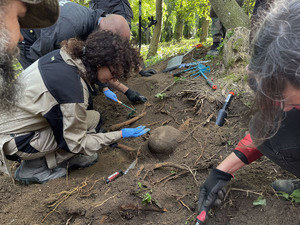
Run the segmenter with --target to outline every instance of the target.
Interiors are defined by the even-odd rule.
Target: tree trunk
[[[176,41],[178,41],[182,38],[184,25],[184,22],[181,16],[177,14],[175,27],[174,32],[174,37]]]
[[[148,58],[152,56],[156,55],[158,47],[158,42],[159,44],[161,34],[162,18],[163,13],[162,8],[162,4],[163,4],[162,0],[156,0],[156,18],[157,22],[154,28],[152,39],[151,39],[148,52],[147,57]]]
[[[204,17],[203,16],[201,23],[201,29],[200,42],[205,42],[208,36],[208,30],[209,24],[209,20],[208,20]]]
[[[238,4],[235,0],[225,0],[227,1],[221,0],[210,0],[211,4],[212,7],[215,12],[225,28],[227,29],[239,27],[245,27],[249,29],[250,27],[250,20],[249,18],[243,10]]]

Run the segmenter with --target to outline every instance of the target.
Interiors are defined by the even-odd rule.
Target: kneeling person
[[[122,77],[126,77],[131,70],[139,67],[139,55],[127,41],[109,31],[98,31],[90,35],[85,43],[74,38],[63,42],[61,50],[56,50],[42,57],[24,71],[16,80],[18,87],[18,100],[9,112],[2,110],[0,120],[0,149],[8,159],[22,161],[21,166],[16,170],[15,178],[21,182],[26,183],[36,182],[41,183],[66,175],[67,164],[70,169],[90,166],[96,162],[98,158],[97,151],[104,146],[112,143],[121,138],[138,137],[150,130],[142,126],[135,128],[126,128],[119,131],[104,133],[98,133],[100,128],[100,114],[96,111],[92,110],[90,106],[90,99],[89,90],[98,80],[104,83]]]

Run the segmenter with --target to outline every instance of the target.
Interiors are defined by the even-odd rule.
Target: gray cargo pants
[[[13,135],[13,137],[10,141],[3,145],[3,150],[8,159],[12,156],[18,157],[23,160],[30,160],[42,157],[45,157],[49,169],[53,169],[59,164],[68,159],[75,155],[74,154],[58,148],[52,129],[49,127],[44,129],[31,132],[25,134],[21,134]],[[96,133],[96,128],[99,123],[100,119],[100,113],[96,111],[92,110],[87,110],[87,117],[88,133]],[[18,143],[18,137],[25,137],[23,143]],[[26,145],[26,152],[21,150],[19,146]]]

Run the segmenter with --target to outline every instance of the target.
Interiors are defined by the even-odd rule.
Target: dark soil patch
[[[167,125],[182,129],[182,136],[176,149],[172,154],[166,156],[154,155],[150,153],[147,144],[148,135],[133,139],[125,139],[120,142],[138,150],[138,154],[125,152],[117,148],[106,147],[99,151],[100,159],[94,166],[70,173],[66,178],[54,180],[42,185],[37,184],[26,186],[16,183],[15,186],[7,176],[0,176],[1,183],[0,190],[0,208],[1,224],[70,224],[194,224],[196,215],[195,209],[201,183],[206,179],[210,169],[218,165],[233,149],[246,132],[251,113],[246,105],[251,96],[242,78],[236,82],[224,79],[226,74],[235,73],[244,74],[242,66],[234,68],[230,71],[226,71],[217,59],[209,64],[213,70],[207,77],[214,77],[214,81],[219,87],[215,92],[210,88],[202,77],[192,79],[186,75],[165,91],[166,96],[163,100],[154,97],[163,90],[174,82],[174,78],[168,73],[160,73],[166,67],[167,61],[151,67],[160,72],[150,77],[142,77],[135,75],[126,81],[129,87],[140,92],[148,98],[148,102],[142,105],[135,105],[138,114],[144,110],[148,114],[130,126],[145,125],[153,130],[158,127]],[[300,224],[300,207],[277,197],[269,185],[274,180],[280,178],[288,178],[293,177],[265,158],[263,158],[237,172],[228,187],[229,191],[221,208],[212,210],[206,224],[259,224],[286,225]],[[106,130],[112,125],[126,120],[130,111],[122,106],[106,100],[101,93],[95,100],[95,108],[102,112]],[[221,128],[215,125],[216,116],[228,93],[231,89],[235,89],[238,93],[231,103],[225,125]],[[121,169],[124,171],[137,156],[138,162],[135,168],[125,175],[108,184],[104,183],[104,178]],[[257,199],[258,193],[262,193],[267,202],[267,206],[253,206],[253,201]],[[151,204],[143,205],[142,200],[148,192],[151,196]],[[199,59],[205,55],[205,50],[199,50],[193,57]],[[126,104],[131,105],[124,95],[117,93],[118,97]],[[155,165],[165,166],[155,169]]]

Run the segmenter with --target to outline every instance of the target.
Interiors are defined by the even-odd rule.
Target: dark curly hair
[[[132,69],[138,70],[139,66],[140,56],[136,49],[131,45],[129,41],[123,38],[118,35],[106,30],[97,30],[89,35],[86,41],[84,42],[75,38],[72,38],[66,41],[63,41],[61,45],[73,59],[81,59],[86,69],[86,73],[84,75],[81,71],[81,76],[88,81],[92,85],[97,82],[97,71],[98,67],[106,66],[110,68],[112,75],[117,78],[127,78]]]

